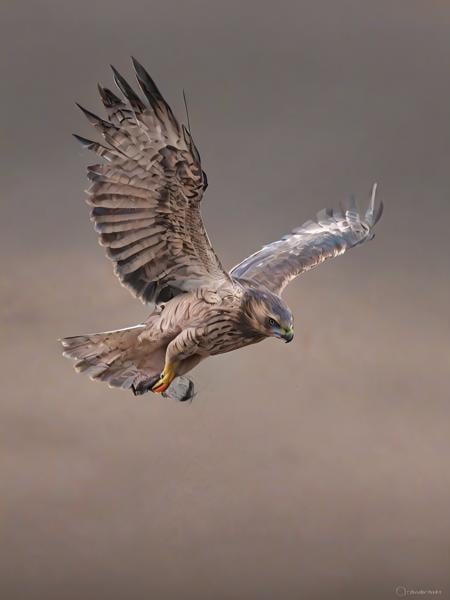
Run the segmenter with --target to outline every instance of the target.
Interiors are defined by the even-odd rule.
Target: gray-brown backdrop
[[[273,600],[357,598],[389,599],[413,590],[441,590],[440,597],[450,598],[449,272],[450,162],[450,6],[447,2],[405,0],[226,1],[120,0],[4,2],[1,6],[1,308],[2,312],[0,596],[6,600],[173,600]],[[182,87],[188,92],[193,130],[211,183],[204,202],[205,221],[217,251],[228,266],[312,216],[324,206],[335,206],[352,191],[365,203],[374,180],[387,207],[375,240],[297,280],[285,294],[296,316],[296,340],[289,346],[272,341],[203,363],[195,372],[198,395],[190,406],[148,395],[139,399],[76,375],[60,354],[57,337],[125,326],[140,321],[147,313],[118,283],[95,238],[83,200],[85,164],[95,161],[70,138],[70,132],[91,133],[74,101],[99,111],[95,82],[111,83],[110,61],[128,75],[131,53],[147,65],[179,116],[183,117]]]

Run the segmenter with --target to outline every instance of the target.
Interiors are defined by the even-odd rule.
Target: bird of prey
[[[183,400],[193,397],[193,384],[185,375],[207,357],[235,350],[271,337],[290,342],[294,337],[292,312],[280,295],[290,280],[330,258],[343,254],[346,250],[373,238],[373,228],[381,216],[383,205],[375,201],[375,185],[367,212],[363,215],[359,213],[353,200],[343,210],[325,210],[279,240],[265,246],[228,271],[223,267],[210,242],[201,217],[200,207],[208,182],[189,128],[180,125],[155,83],[139,62],[133,59],[136,78],[145,100],[140,97],[113,66],[113,75],[123,99],[99,84],[99,90],[107,115],[107,121],[79,106],[103,139],[102,143],[75,136],[83,145],[106,161],[88,167],[88,176],[91,181],[87,201],[100,243],[113,263],[117,277],[137,298],[150,305],[151,313],[143,323],[124,329],[61,339],[65,356],[75,360],[76,370],[115,387],[130,389],[137,395],[150,391]]]

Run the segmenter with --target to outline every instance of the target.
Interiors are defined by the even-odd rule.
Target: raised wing
[[[81,107],[88,119],[104,138],[103,144],[75,136],[84,146],[108,161],[88,167],[88,177],[93,182],[88,191],[88,204],[93,207],[91,213],[100,242],[115,265],[115,271],[121,282],[144,302],[158,302],[166,300],[179,293],[202,287],[213,287],[228,278],[210,243],[200,215],[200,202],[207,185],[206,174],[201,170],[200,157],[189,131],[179,124],[153,81],[143,67],[133,58],[138,82],[149,104],[144,103],[120,74],[113,68],[115,82],[128,102],[127,105],[108,89],[99,86],[100,94],[108,115],[108,122]]]
[[[354,198],[345,211],[325,209],[318,213],[316,221],[308,221],[280,240],[267,245],[233,268],[230,273],[233,277],[251,279],[265,286],[276,293],[280,294],[290,280],[328,259],[342,254],[347,250],[374,237],[373,228],[380,218],[383,210],[383,203],[375,203],[376,185],[374,185],[370,204],[364,216],[359,215]]]

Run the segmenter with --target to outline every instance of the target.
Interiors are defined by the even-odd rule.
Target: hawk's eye
[[[269,327],[275,328],[276,327],[280,327],[278,323],[272,318],[270,318],[269,317],[268,322]]]

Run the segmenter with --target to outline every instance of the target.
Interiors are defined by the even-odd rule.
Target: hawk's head
[[[242,309],[242,324],[246,332],[255,335],[265,337],[277,337],[282,339],[287,342],[291,342],[294,336],[293,325],[293,316],[287,304],[278,296],[262,286],[252,287],[247,288],[244,298]]]

